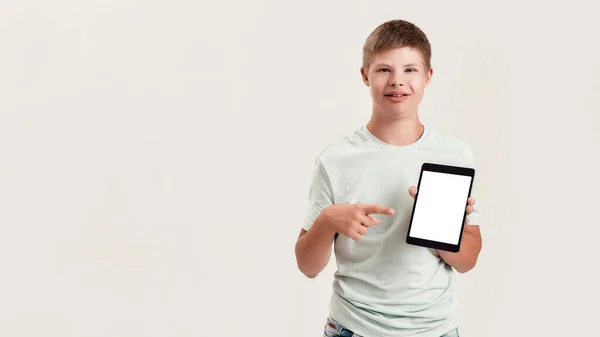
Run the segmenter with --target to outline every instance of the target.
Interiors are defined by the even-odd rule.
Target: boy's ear
[[[426,77],[425,86],[428,86],[430,84],[432,76],[433,76],[433,70],[434,69],[430,68],[429,69],[427,72]]]
[[[369,82],[367,74],[365,69],[363,67],[360,68],[361,76],[365,85],[369,86]]]

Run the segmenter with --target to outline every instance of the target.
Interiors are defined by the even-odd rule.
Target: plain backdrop
[[[460,336],[597,336],[600,270],[598,261],[600,141],[598,5],[591,1],[467,1],[187,1],[95,0],[7,1],[0,2],[0,337],[62,337],[321,336],[326,315],[335,260],[315,280],[304,277],[295,266],[294,245],[303,219],[314,158],[327,145],[366,123],[372,113],[369,92],[360,79],[361,48],[369,32],[386,20],[400,18],[414,22],[426,32],[432,44],[434,75],[419,112],[424,123],[470,142],[475,154],[484,246],[477,268],[458,277]]]

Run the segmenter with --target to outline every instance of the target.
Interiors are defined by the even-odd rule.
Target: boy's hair
[[[413,23],[403,20],[398,19],[385,22],[378,26],[367,38],[363,48],[363,66],[365,70],[368,70],[374,54],[396,48],[409,47],[416,49],[421,53],[425,64],[426,70],[429,70],[431,66],[431,46],[425,33]]]

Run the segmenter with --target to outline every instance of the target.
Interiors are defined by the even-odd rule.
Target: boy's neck
[[[424,126],[417,117],[411,119],[399,120],[383,120],[379,119],[374,115],[368,123],[367,126],[368,131],[380,140],[385,143],[396,146],[406,146],[415,143],[423,134],[424,130]]]

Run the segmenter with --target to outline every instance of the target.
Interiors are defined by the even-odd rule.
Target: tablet
[[[475,170],[470,168],[429,163],[423,163],[421,170],[408,231],[406,240],[408,244],[451,252],[459,252],[463,229],[466,218],[466,209],[473,185]]]

